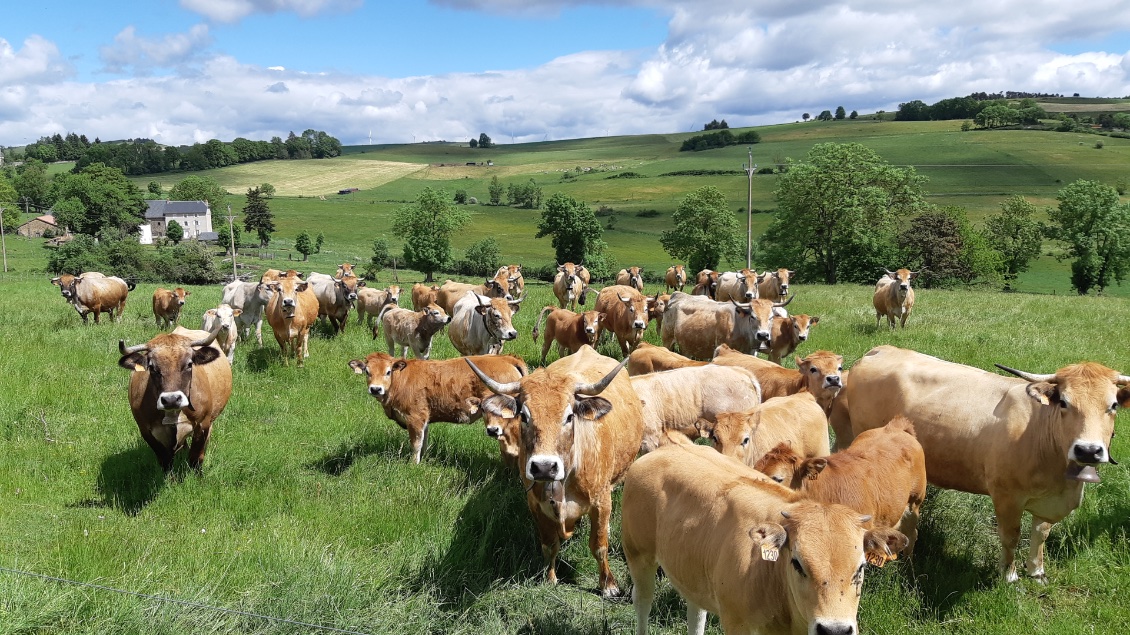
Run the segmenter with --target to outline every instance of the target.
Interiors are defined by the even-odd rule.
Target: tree
[[[414,204],[399,208],[393,215],[393,230],[404,242],[404,258],[407,265],[425,273],[427,282],[432,282],[434,272],[449,263],[451,259],[450,237],[469,221],[469,213],[453,206],[443,191],[426,187],[420,194]]]
[[[20,211],[16,202],[18,197],[16,189],[11,185],[3,174],[0,174],[0,208],[3,208],[2,215],[4,233],[14,233],[20,222]]]
[[[806,123],[810,118],[810,114],[806,112],[802,114],[802,118]]]
[[[478,141],[478,147],[482,149],[488,149],[494,146],[494,145],[490,137],[484,132],[480,134]]]
[[[818,120],[823,121],[831,121],[833,118],[832,112],[829,110],[823,110],[817,117]]]
[[[852,110],[849,116],[849,119],[854,120],[858,118],[858,113],[856,110]]]
[[[135,234],[144,219],[144,213],[147,207],[139,188],[126,178],[120,169],[109,167],[99,162],[84,167],[79,173],[58,174],[52,182],[51,200],[59,201],[74,197],[79,204],[69,204],[67,210],[57,213],[57,220],[61,226],[70,227],[74,232],[93,236],[101,234]]]
[[[206,201],[213,213],[219,213],[223,206],[227,193],[213,178],[193,175],[186,177],[171,188],[168,193],[168,199],[182,201]]]
[[[1019,195],[1014,195],[1001,204],[1001,213],[985,219],[986,235],[990,243],[1001,255],[1001,273],[1005,282],[1005,289],[1009,291],[1021,272],[1027,271],[1032,261],[1038,257],[1041,249],[1044,226],[1035,219],[1036,206]]]
[[[488,189],[490,201],[491,205],[497,206],[501,204],[502,196],[504,192],[504,188],[496,174],[491,180]]]
[[[572,262],[578,264],[585,263],[589,254],[601,239],[603,230],[593,211],[584,203],[557,191],[547,199],[538,224],[538,231],[534,238],[552,236],[551,243],[555,251],[555,258],[558,263]]]
[[[263,183],[259,188],[265,198],[273,198],[276,192],[276,188],[272,184],[268,183]]]
[[[911,220],[909,225],[899,236],[898,240],[903,266],[922,271],[915,284],[924,287],[940,287],[971,283],[978,279],[995,278],[1001,255],[990,247],[985,237],[976,231],[968,220],[965,210],[959,207],[931,207]]]
[[[842,106],[838,106],[835,111],[835,115],[834,116],[835,120],[844,120],[846,117],[846,109]]]
[[[163,187],[159,182],[155,181],[150,181],[147,185],[147,189],[148,193],[156,196],[157,197],[161,197],[163,194]]]
[[[368,279],[375,281],[380,271],[389,264],[392,263],[389,246],[387,239],[382,236],[374,240],[372,247],[373,253],[363,272],[363,276]]]
[[[184,236],[184,231],[182,226],[175,220],[170,220],[167,225],[166,232],[167,238],[172,241],[175,245],[180,243]]]
[[[47,167],[43,162],[36,160],[28,160],[18,168],[16,176],[12,184],[20,200],[26,197],[27,201],[35,205],[46,205],[50,203],[51,182],[47,174]]]
[[[227,255],[231,255],[231,247],[233,242],[237,250],[241,243],[241,225],[233,221],[229,232],[229,225],[225,220],[217,225],[217,244],[223,246]],[[234,242],[231,238],[234,231]]]
[[[476,242],[469,246],[465,253],[465,264],[463,274],[480,276],[492,276],[500,267],[500,250],[497,240],[491,236]]]
[[[1125,130],[1130,129],[1130,113],[1122,112],[1113,115],[1113,126]]]
[[[266,200],[263,196],[260,188],[248,188],[246,196],[246,202],[243,209],[244,215],[244,228],[249,232],[256,232],[261,248],[265,248],[270,244],[271,234],[276,230],[273,221],[273,215]]]
[[[315,238],[314,249],[314,253],[321,253],[322,248],[324,244],[325,237],[323,232],[319,232]]]
[[[885,112],[886,111],[881,109],[876,111],[876,117],[877,121],[882,122]]]
[[[1075,259],[1072,263],[1072,285],[1081,296],[1096,287],[1100,293],[1113,281],[1122,282],[1130,262],[1130,204],[1121,204],[1116,189],[1095,181],[1081,179],[1070,184],[1057,194],[1058,207],[1048,210],[1052,225],[1048,233],[1066,244],[1068,256]]]
[[[675,259],[685,261],[692,272],[704,269],[717,269],[723,258],[733,261],[740,260],[743,253],[743,246],[739,237],[740,229],[737,217],[730,209],[722,192],[713,185],[697,189],[682,200],[672,216],[673,228],[662,233],[660,237],[660,245]]]
[[[313,242],[308,231],[304,230],[299,232],[296,238],[294,249],[303,255],[303,261],[308,260],[308,255],[314,252]]]
[[[454,195],[454,199],[453,199],[456,204],[465,205],[467,202],[467,193],[465,189],[457,189]]]
[[[478,147],[478,139],[474,138],[471,138],[469,142],[469,148],[474,149]]]
[[[793,163],[779,179],[776,194],[779,212],[761,239],[767,262],[788,263],[807,279],[817,279],[832,284],[843,281],[870,283],[898,257],[894,236],[901,220],[917,212],[923,205],[921,186],[925,180],[911,168],[896,168],[889,165],[871,149],[859,144],[824,143],[814,146],[803,162]]]

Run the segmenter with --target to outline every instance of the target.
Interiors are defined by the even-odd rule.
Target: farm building
[[[213,233],[211,213],[210,207],[206,201],[186,201],[150,200],[145,215],[146,222],[140,226],[140,243],[151,244],[154,238],[165,237],[169,221],[175,220],[184,229],[184,239],[207,239],[200,234]]]
[[[46,214],[37,217],[19,226],[16,230],[17,234],[26,237],[42,237],[45,232],[49,231],[57,235],[60,233],[60,229],[56,223],[54,216],[50,214]]]

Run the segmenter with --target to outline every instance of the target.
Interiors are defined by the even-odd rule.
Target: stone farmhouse
[[[20,225],[16,230],[17,234],[26,237],[42,237],[46,231],[50,231],[55,235],[61,235],[62,233],[59,228],[53,215],[49,214],[44,214]]]
[[[217,238],[212,226],[212,217],[210,207],[206,201],[187,201],[149,200],[145,218],[146,222],[140,226],[140,243],[151,244],[155,238],[162,238],[166,236],[168,223],[174,220],[184,229],[184,239],[213,240]]]

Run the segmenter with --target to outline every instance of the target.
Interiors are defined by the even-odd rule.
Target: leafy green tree
[[[1130,129],[1130,113],[1122,112],[1113,115],[1113,126],[1125,130]]]
[[[487,237],[470,245],[465,252],[465,260],[466,264],[464,274],[480,276],[491,276],[499,269],[501,260],[499,244],[494,237]]]
[[[804,279],[822,280],[829,284],[846,281],[865,283],[874,281],[884,268],[891,268],[898,256],[895,238],[900,222],[917,212],[923,205],[922,183],[926,180],[910,168],[893,168],[871,149],[859,144],[824,143],[813,146],[804,161],[793,163],[779,179],[776,194],[779,211],[760,241],[766,262],[784,263],[799,270]]]
[[[167,225],[166,232],[167,238],[175,244],[173,245],[179,244],[184,237],[184,228],[175,220],[170,220]]]
[[[260,190],[264,197],[269,199],[274,197],[276,192],[276,188],[272,184],[268,183],[264,183],[260,186]]]
[[[219,224],[217,230],[217,243],[224,247],[226,254],[231,255],[231,247],[233,243],[237,249],[241,244],[241,227],[239,223],[233,222],[230,229],[226,219]],[[232,233],[234,233],[234,242],[232,239]]]
[[[844,120],[846,117],[846,109],[842,106],[838,106],[835,111],[834,120]]]
[[[314,252],[313,242],[308,231],[304,230],[299,232],[296,238],[294,249],[303,255],[303,261],[307,261],[309,255]]]
[[[469,221],[469,214],[453,205],[443,191],[427,187],[420,194],[414,204],[399,208],[393,215],[393,230],[404,242],[404,258],[407,265],[425,273],[427,282],[431,282],[435,271],[447,265],[451,260],[450,237]]]
[[[809,113],[806,112],[802,114],[802,117],[803,121],[807,122],[811,117]]]
[[[465,205],[467,202],[467,191],[464,189],[456,189],[454,196],[454,203],[461,205]]]
[[[16,176],[12,184],[21,200],[25,197],[30,204],[37,205],[46,205],[50,203],[51,182],[47,174],[47,167],[43,162],[36,160],[28,160],[18,168]]]
[[[5,176],[0,173],[0,208],[3,208],[2,216],[3,222],[3,228],[5,233],[13,233],[20,223],[20,211],[16,203],[18,196],[15,188],[10,184]]]
[[[534,238],[552,236],[551,243],[555,251],[555,258],[558,263],[572,262],[580,264],[588,262],[587,258],[601,240],[603,234],[603,230],[593,211],[584,203],[559,192],[552,195],[547,199],[538,224],[538,231]]]
[[[389,245],[387,239],[382,236],[374,240],[372,247],[373,253],[363,272],[363,276],[367,279],[376,281],[380,271],[393,262],[392,261]]]
[[[722,192],[717,187],[707,186],[696,190],[683,199],[672,216],[673,228],[662,233],[659,240],[665,251],[677,260],[685,261],[690,270],[716,269],[723,258],[732,261],[740,260],[744,252],[737,217],[730,209]]]
[[[858,118],[858,113],[856,110],[852,110],[849,116],[849,119],[854,120]]]
[[[1072,285],[1081,296],[1096,288],[1100,293],[1113,281],[1122,281],[1130,264],[1130,204],[1122,204],[1114,188],[1095,181],[1079,179],[1060,190],[1057,196],[1059,206],[1048,211],[1051,224],[1049,234],[1066,244],[1068,257],[1072,257]]]
[[[496,206],[501,205],[502,197],[504,192],[504,188],[496,174],[491,180],[488,189],[491,205]]]
[[[1000,256],[989,244],[985,238],[972,227],[963,208],[957,207],[932,207],[910,220],[909,226],[899,235],[898,241],[902,256],[902,264],[909,268],[923,271],[915,283],[923,287],[943,287],[971,283],[978,280],[995,278],[999,266]]]
[[[74,232],[88,235],[136,233],[144,218],[144,213],[147,207],[139,188],[126,178],[120,169],[109,167],[99,162],[84,167],[79,173],[66,173],[57,175],[52,182],[51,200],[59,201],[71,198],[77,199],[81,204],[57,213],[57,219],[61,226],[70,227]]]
[[[483,149],[488,149],[494,146],[494,144],[489,136],[485,132],[480,134],[478,141],[478,148]]]
[[[168,193],[168,199],[182,201],[206,201],[213,213],[218,214],[223,207],[227,194],[226,190],[222,187],[213,178],[191,175],[186,177],[171,188]]]
[[[1030,263],[1038,257],[1041,249],[1044,230],[1043,224],[1036,220],[1036,206],[1019,195],[1014,195],[1001,204],[1001,213],[987,218],[985,224],[987,237],[991,246],[1001,254],[1001,273],[1007,290],[1011,289],[1019,274],[1028,270]]]
[[[155,181],[150,181],[147,185],[147,192],[158,197],[163,196],[163,187],[159,182]]]
[[[321,253],[322,248],[324,244],[325,237],[323,232],[319,232],[315,239],[314,249],[314,253]]]
[[[817,117],[818,120],[823,121],[831,121],[833,118],[832,112],[829,110],[823,110]]]
[[[255,232],[258,237],[261,248],[265,248],[269,245],[272,233],[276,230],[273,220],[273,214],[266,199],[262,195],[261,189],[257,187],[248,189],[244,209],[244,228],[249,232]]]

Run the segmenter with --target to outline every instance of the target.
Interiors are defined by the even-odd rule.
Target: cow
[[[660,332],[662,328],[662,322],[663,314],[669,301],[671,296],[668,294],[661,294],[657,292],[653,297],[649,299],[648,310],[648,322],[654,320],[657,326],[656,331]]]
[[[1032,514],[1030,549],[1025,568],[1030,576],[1042,582],[1047,581],[1043,563],[1044,543],[1053,525],[1069,515],[1082,501],[1084,480],[1098,480],[1094,466],[1111,461],[1109,450],[1117,406],[1130,407],[1130,377],[1097,363],[1087,362],[1066,366],[1051,374],[1036,374],[997,366],[1019,378],[1012,378],[891,346],[878,346],[867,353],[854,366],[844,389],[845,407],[832,422],[838,445],[901,414],[915,422],[916,435],[924,450],[928,479],[934,486],[990,496],[995,509],[998,533],[1002,544],[1001,570],[1007,582],[1018,580],[1015,558],[1024,510]]]
[[[894,330],[896,320],[901,320],[900,325],[903,329],[913,307],[915,296],[910,284],[920,272],[915,272],[904,269],[900,269],[895,272],[889,271],[877,282],[873,296],[873,305],[875,309],[877,321],[876,328],[878,328],[884,316],[886,317],[890,328]]]
[[[504,343],[516,339],[518,334],[512,323],[513,314],[519,311],[521,300],[509,300],[502,298],[490,298],[473,292],[467,294],[454,305],[448,333],[453,346],[463,355],[501,354]]]
[[[261,275],[260,282],[261,284],[269,282],[276,282],[285,277],[302,278],[304,274],[301,272],[291,269],[284,272],[276,269],[268,269]]]
[[[811,327],[819,323],[820,319],[818,316],[810,316],[806,314],[799,314],[786,317],[774,317],[770,342],[767,351],[768,357],[771,362],[780,364],[781,359],[793,353],[801,342],[805,342],[808,338]]]
[[[343,333],[347,325],[349,312],[357,299],[359,289],[365,286],[365,282],[356,276],[351,275],[343,278],[335,278],[325,274],[315,273],[310,273],[307,280],[318,302],[318,318],[327,317],[335,333]]]
[[[678,368],[706,366],[709,362],[693,360],[673,352],[663,347],[641,341],[629,356],[629,362],[627,368],[630,376],[635,376]]]
[[[95,325],[99,323],[101,312],[108,312],[112,321],[121,322],[129,291],[134,290],[134,285],[118,277],[107,277],[97,272],[87,272],[77,276],[63,274],[50,280],[52,284],[60,287],[61,294],[65,301],[71,304],[82,319],[84,324],[88,323],[88,315],[93,313]]]
[[[577,302],[585,288],[585,284],[578,274],[578,267],[572,263],[568,262],[562,265],[558,265],[553,284],[553,291],[558,301],[560,309],[566,308],[575,311]]]
[[[409,347],[417,359],[429,360],[433,336],[452,320],[438,305],[433,303],[418,312],[399,307],[393,304],[386,305],[373,328],[373,340],[377,337],[379,324],[384,326],[386,342],[390,356],[396,356],[396,346],[401,347],[401,357],[406,358]]]
[[[131,371],[128,394],[131,411],[143,438],[151,448],[163,470],[167,473],[172,469],[175,454],[186,448],[190,435],[192,440],[188,453],[188,463],[197,473],[201,471],[213,423],[225,408],[232,390],[231,365],[221,349],[213,343],[218,331],[207,332],[187,329],[178,326],[170,333],[158,335],[146,343],[128,347],[119,339],[119,366]]]
[[[769,300],[778,301],[788,296],[789,292],[789,282],[790,278],[796,272],[781,268],[774,271],[765,271],[758,278],[758,297]]]
[[[807,391],[814,395],[826,414],[831,410],[834,401],[840,393],[846,374],[842,367],[843,359],[840,355],[824,350],[815,351],[803,359],[795,356],[796,370],[784,368],[772,362],[738,352],[726,345],[716,348],[713,363],[719,365],[744,367],[755,374],[761,384],[765,400]]]
[[[706,365],[701,367],[687,367],[631,377],[631,383],[642,403],[645,430],[640,451],[646,453],[670,442],[690,442],[699,437],[700,420],[715,421],[719,413],[751,410],[761,404],[761,389],[753,374],[741,368]]]
[[[725,272],[719,275],[714,295],[714,299],[718,301],[732,301],[743,303],[758,299],[758,288],[756,283],[757,275],[755,271],[748,269],[743,269],[737,272]]]
[[[501,458],[505,466],[518,471],[521,440],[521,425],[517,413],[512,411],[504,404],[499,404],[496,408],[497,414],[483,409],[483,418],[487,435],[498,442]]]
[[[539,314],[532,333],[532,339],[536,342],[539,336],[542,322],[546,320],[545,338],[542,345],[541,364],[545,366],[547,353],[555,341],[561,356],[577,352],[582,345],[596,346],[605,314],[593,310],[578,314],[566,309],[561,309],[550,305],[544,307]]]
[[[512,297],[516,298],[520,298],[525,295],[524,278],[521,264],[501,266],[496,273],[496,278],[502,275],[506,275],[508,283],[508,290]]]
[[[866,563],[881,565],[904,547],[907,538],[894,529],[866,529],[868,518],[844,506],[812,501],[725,457],[697,445],[673,445],[641,457],[627,472],[622,498],[621,542],[633,583],[633,602],[637,617],[636,635],[646,635],[655,592],[657,569],[661,567],[666,577],[687,603],[688,633],[703,634],[708,613],[717,613],[722,631],[728,634],[795,635],[853,635],[858,633],[857,614]]]
[[[775,307],[784,307],[792,298],[784,303],[774,303],[764,300],[753,300],[747,304],[716,302],[705,297],[675,293],[667,305],[660,330],[663,346],[673,350],[676,345],[682,354],[698,359],[710,359],[719,344],[726,344],[739,351],[753,353],[761,343],[771,344],[772,313]]]
[[[415,283],[411,290],[413,309],[417,311],[421,310],[430,304],[435,303],[437,299],[440,287],[435,285],[428,285],[420,283]]]
[[[518,380],[503,383],[490,377],[477,367],[477,360],[467,359],[467,363],[493,393],[481,406],[494,414],[517,413],[521,421],[521,439],[519,447],[519,473],[526,491],[527,504],[533,516],[551,584],[556,584],[556,561],[561,542],[572,536],[578,519],[587,514],[590,521],[589,549],[599,565],[599,590],[605,598],[619,595],[619,588],[608,563],[608,537],[612,506],[612,488],[620,481],[638,453],[643,435],[642,408],[626,373],[621,372],[626,361],[619,364],[585,345],[575,354],[560,359]]]
[[[709,269],[704,269],[696,274],[696,281],[691,293],[691,295],[701,295],[714,299],[720,273]]]
[[[603,330],[611,331],[615,336],[620,346],[623,357],[627,357],[642,339],[647,324],[649,300],[633,287],[621,285],[614,285],[602,289],[598,295],[594,308],[606,316],[601,326]]]
[[[454,306],[472,290],[475,294],[485,296],[489,299],[498,298],[503,298],[509,301],[513,299],[508,290],[508,283],[505,278],[501,281],[497,278],[486,280],[483,284],[475,285],[448,280],[440,286],[436,294],[435,303],[442,307],[447,314],[455,316]]]
[[[180,314],[186,297],[192,293],[180,287],[170,290],[159,287],[154,292],[152,299],[152,308],[158,328],[174,327],[179,324]]]
[[[265,283],[243,282],[236,280],[226,285],[223,289],[221,302],[241,311],[237,316],[237,325],[242,339],[250,341],[251,337],[251,330],[253,326],[258,346],[262,347],[262,325],[264,312],[273,294]]]
[[[354,269],[354,265],[350,263],[346,262],[339,265],[336,272],[334,276],[336,278],[342,278],[346,277],[355,276]]]
[[[644,289],[644,281],[642,275],[642,268],[633,266],[620,270],[617,274],[615,280],[615,284],[633,287],[642,294]]]
[[[678,264],[668,268],[665,274],[665,282],[666,286],[665,291],[669,294],[672,290],[682,292],[687,282],[686,272],[684,265]]]
[[[363,321],[369,329],[373,327],[373,318],[378,317],[386,306],[399,304],[400,287],[394,284],[383,290],[366,287],[358,289],[357,294],[356,308],[358,318],[356,322],[360,325]]]
[[[298,367],[303,367],[305,358],[309,356],[308,342],[310,329],[318,318],[319,303],[309,283],[289,273],[276,281],[265,283],[272,292],[272,296],[267,308],[267,320],[273,331],[280,348],[284,364],[289,364],[289,356],[295,356]]]
[[[793,395],[766,399],[759,408],[740,412],[720,413],[714,422],[703,420],[699,422],[700,435],[708,438],[718,452],[742,460],[751,467],[763,456],[782,442],[806,458],[826,456],[830,453],[827,416],[812,394],[805,391]]]
[[[386,416],[408,432],[413,462],[419,464],[426,446],[429,426],[431,422],[470,423],[482,418],[481,402],[492,394],[476,377],[465,361],[473,360],[481,372],[504,382],[516,381],[526,375],[526,365],[520,358],[510,355],[479,356],[446,360],[401,359],[375,351],[362,360],[356,359],[349,361],[349,367],[357,374],[366,375],[368,393],[379,401]]]
[[[915,436],[912,422],[903,417],[896,417],[883,427],[866,431],[859,435],[848,448],[825,457],[805,458],[783,442],[756,461],[754,468],[772,479],[821,502],[843,504],[862,514],[870,515],[876,527],[895,527],[909,539],[904,554],[911,555],[915,546],[920,509],[926,495],[927,477],[923,449]]]
[[[207,332],[218,331],[215,343],[226,355],[230,365],[234,360],[234,351],[239,338],[239,334],[236,320],[243,312],[239,309],[233,309],[229,304],[221,304],[217,307],[208,310],[203,313],[201,330]]]

